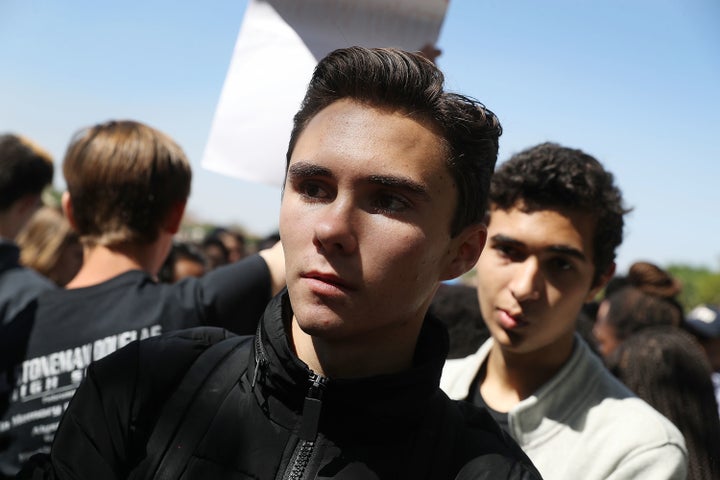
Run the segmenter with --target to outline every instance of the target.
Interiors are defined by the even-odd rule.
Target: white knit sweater
[[[508,412],[510,433],[534,463],[546,480],[599,480],[603,479],[652,480],[685,480],[686,474],[687,452],[682,434],[671,422],[630,391],[609,372],[577,334],[573,354],[561,370],[533,395],[521,401]],[[453,399],[467,399],[471,383],[490,352],[494,340],[490,339],[472,356],[445,362],[440,387]]]

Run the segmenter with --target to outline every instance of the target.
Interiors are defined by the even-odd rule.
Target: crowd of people
[[[183,148],[161,131],[137,121],[113,120],[78,130],[62,161],[66,190],[59,206],[42,205],[42,192],[54,179],[51,157],[29,139],[8,132],[0,140],[0,478],[171,478],[686,479],[720,479],[720,308],[680,304],[681,283],[657,264],[638,260],[624,276],[616,273],[615,258],[629,210],[611,172],[589,153],[550,142],[529,147],[495,168],[502,127],[497,116],[477,100],[445,90],[441,71],[422,55],[399,50],[352,47],[331,52],[315,69],[289,139],[278,231],[255,243],[232,228],[214,228],[198,243],[178,236],[193,176]],[[474,269],[473,286],[452,281]]]

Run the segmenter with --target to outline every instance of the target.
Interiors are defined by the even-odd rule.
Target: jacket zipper
[[[300,430],[299,431],[300,441],[294,452],[290,466],[286,471],[284,478],[288,480],[301,480],[309,463],[313,453],[318,429],[322,404],[322,397],[327,379],[321,375],[311,372],[310,377],[311,384],[304,401]]]
[[[256,382],[261,364],[264,368],[264,366],[267,362],[267,357],[262,343],[261,334],[261,327],[262,326],[258,325],[254,341],[255,353],[255,367],[252,378],[251,385],[251,389],[255,389]]]

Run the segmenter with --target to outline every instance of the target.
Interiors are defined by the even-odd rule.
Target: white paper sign
[[[408,50],[418,50],[436,44],[449,0],[249,0],[215,115],[202,161],[203,168],[251,181],[281,186],[284,177],[285,157],[294,115],[298,109],[317,61],[336,48],[357,45],[369,47],[397,47]]]

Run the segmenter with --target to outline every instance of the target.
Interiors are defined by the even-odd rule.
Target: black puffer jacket
[[[254,341],[247,341],[247,367],[221,403],[209,425],[199,422],[196,435],[201,436],[180,479],[304,479],[327,478],[350,479],[532,479],[541,478],[522,451],[503,433],[485,411],[449,400],[438,386],[448,340],[444,327],[436,319],[426,318],[418,343],[413,368],[406,372],[357,380],[325,379],[314,374],[291,350],[285,333],[284,320],[292,316],[287,295],[282,293],[269,304]],[[59,427],[50,460],[36,457],[21,475],[51,478],[126,478],[143,460],[149,438],[164,403],[200,352],[229,334],[215,329],[202,328],[175,333],[136,343],[93,365],[84,384],[80,387]],[[182,422],[193,422],[192,414]]]

